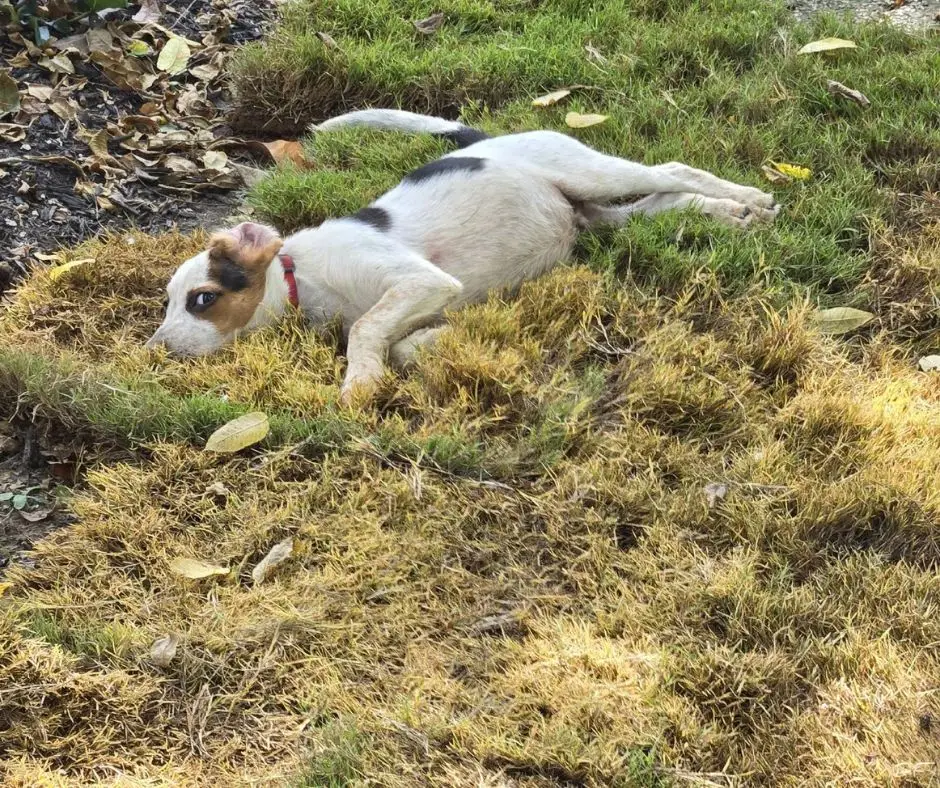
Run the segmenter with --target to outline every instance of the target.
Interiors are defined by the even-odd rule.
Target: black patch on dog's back
[[[248,273],[238,264],[227,258],[218,258],[213,260],[210,265],[210,276],[220,285],[228,291],[237,292],[246,289],[249,285]]]
[[[391,219],[389,214],[385,209],[375,206],[368,206],[351,215],[350,218],[360,221],[371,226],[377,230],[383,232],[387,231],[391,225]]]
[[[404,177],[404,182],[413,183],[419,183],[441,175],[461,172],[468,173],[483,170],[485,159],[473,157],[458,157],[454,156],[439,159],[418,168]]]
[[[467,147],[481,141],[491,138],[490,135],[480,130],[465,126],[461,126],[460,128],[455,130],[436,134],[438,136],[454,144],[460,149]]]

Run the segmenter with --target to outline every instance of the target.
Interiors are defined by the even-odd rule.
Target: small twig
[[[832,80],[827,80],[827,88],[830,94],[834,96],[842,96],[851,100],[863,107],[868,107],[871,103],[867,97],[859,91],[850,88],[839,82]]]

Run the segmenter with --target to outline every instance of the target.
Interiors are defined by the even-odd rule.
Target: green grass
[[[19,289],[0,318],[0,407],[128,451],[133,461],[97,463],[69,503],[78,523],[46,538],[0,589],[0,783],[109,784],[118,775],[155,785],[468,786],[857,785],[923,787],[937,782],[939,741],[940,402],[936,380],[915,365],[940,342],[940,224],[935,201],[940,143],[934,108],[940,75],[937,41],[829,19],[794,27],[782,7],[752,2],[447,1],[439,5],[338,0],[289,4],[266,43],[244,49],[234,66],[242,122],[300,134],[308,122],[366,103],[440,112],[497,132],[563,126],[568,108],[610,114],[607,124],[574,134],[603,150],[652,163],[675,159],[768,189],[759,168],[770,158],[809,166],[812,180],[772,187],[785,209],[775,226],[736,233],[689,214],[665,215],[581,238],[574,265],[450,317],[451,328],[408,376],[388,375],[368,409],[344,410],[336,402],[343,369],[332,334],[313,334],[296,319],[254,334],[213,358],[174,361],[140,348],[160,318],[161,292],[173,267],[205,244],[205,235],[103,239],[68,253],[87,262],[56,280],[39,271]],[[310,139],[314,170],[280,169],[251,194],[256,210],[284,231],[356,209],[446,147],[428,137],[348,131]],[[232,458],[203,453],[205,436],[227,419],[260,408],[272,419],[269,441]],[[878,319],[849,337],[820,336],[808,316],[817,303],[870,307]],[[796,56],[799,45],[827,34],[853,38],[859,49],[821,56]],[[261,585],[250,572],[273,546],[290,536],[294,553]],[[176,557],[229,567],[227,575],[192,582],[172,572]],[[873,102],[867,111],[828,96],[827,77],[863,91]],[[170,632],[180,637],[177,655],[167,667],[151,663],[149,645]],[[564,105],[536,111],[532,97],[566,85],[582,85]],[[421,37],[410,23],[440,8],[447,20],[437,37]],[[340,47],[326,49],[315,32],[328,32]]]

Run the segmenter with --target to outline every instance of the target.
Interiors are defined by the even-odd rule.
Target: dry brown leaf
[[[182,558],[177,558],[170,562],[170,569],[174,573],[190,579],[201,579],[218,575],[225,575],[231,572],[229,568],[207,563],[196,559]]]
[[[42,101],[49,101],[53,94],[54,90],[52,87],[43,85],[27,85],[27,92],[29,95]],[[2,81],[2,76],[0,76],[0,81]]]
[[[54,510],[54,505],[50,506],[44,507],[31,511],[18,510],[19,516],[26,521],[32,523],[40,522],[46,519]]]
[[[214,482],[214,483],[206,487],[205,494],[223,498],[227,498],[230,494],[229,489],[221,482]]]
[[[324,32],[317,32],[316,35],[327,48],[334,49],[339,49],[338,43],[328,34]]]
[[[257,168],[235,162],[230,162],[229,166],[239,176],[246,187],[251,188],[259,183],[270,174],[270,172]]]
[[[445,17],[444,13],[438,12],[424,19],[412,22],[417,31],[426,35],[431,35],[438,31],[444,23]]]
[[[595,114],[583,114],[575,112],[570,112],[566,115],[565,124],[572,128],[586,128],[604,123],[609,117],[605,115]]]
[[[145,24],[159,22],[162,12],[158,0],[141,0],[141,6],[137,13],[132,17],[132,21],[142,25]]]
[[[532,101],[532,107],[545,107],[552,106],[571,94],[570,89],[562,89],[540,96]]]
[[[164,668],[168,667],[176,656],[179,640],[179,636],[175,634],[169,634],[154,641],[151,647],[149,656],[151,662],[159,667]]]
[[[305,153],[301,143],[294,140],[277,140],[272,142],[261,143],[253,142],[249,143],[250,148],[259,152],[264,152],[277,164],[289,161],[301,168],[306,168],[310,166],[310,162],[305,157]]]
[[[855,102],[861,106],[866,107],[870,106],[870,100],[861,92],[850,88],[839,82],[832,80],[828,80],[827,84],[827,88],[830,93],[835,96],[843,96]]]
[[[256,585],[265,581],[270,575],[276,567],[285,561],[292,555],[294,547],[293,539],[288,537],[272,547],[268,553],[253,569],[251,574],[254,582]]]
[[[75,74],[74,66],[68,56],[64,53],[60,53],[51,58],[43,58],[39,60],[38,65],[46,69],[55,73]]]
[[[713,509],[717,503],[725,498],[728,492],[727,484],[713,482],[705,485],[704,490],[708,507]]]
[[[102,129],[94,134],[85,137],[85,140],[94,155],[100,159],[107,159],[111,157],[108,150],[108,142],[110,138],[106,130]]]
[[[21,142],[26,137],[26,126],[20,124],[10,123],[0,123],[0,140],[8,142]]]
[[[228,159],[227,155],[224,151],[218,150],[210,150],[205,153],[202,158],[202,162],[207,169],[220,171],[225,169]]]
[[[100,28],[91,28],[85,35],[89,52],[98,52],[111,50],[113,46],[113,36],[106,29]]]
[[[229,422],[218,429],[209,437],[205,447],[206,451],[221,453],[234,453],[259,442],[267,436],[270,428],[267,415],[262,412],[251,412]]]
[[[761,170],[765,177],[772,183],[788,183],[792,182],[792,178],[777,170],[767,165],[762,165]]]
[[[20,97],[17,83],[8,72],[0,71],[0,117],[8,114],[17,112],[20,107]]]
[[[221,70],[219,66],[210,63],[193,66],[189,71],[190,74],[198,79],[206,82],[210,82],[220,74]]]

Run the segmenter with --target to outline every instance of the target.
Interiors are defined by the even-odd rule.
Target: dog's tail
[[[311,127],[311,131],[318,132],[327,131],[343,127],[364,126],[375,128],[416,133],[428,133],[445,139],[453,143],[459,148],[463,148],[491,137],[488,134],[455,121],[449,121],[442,118],[393,109],[366,109],[352,112],[332,118]]]

